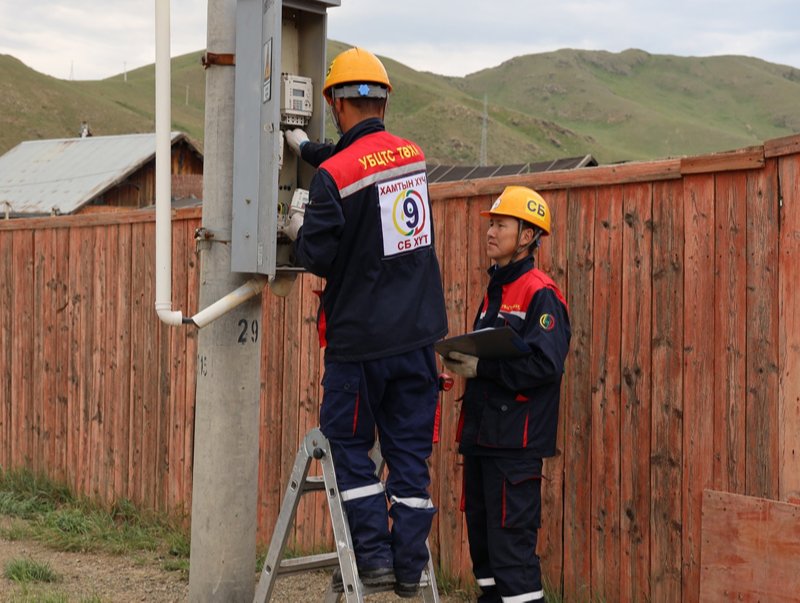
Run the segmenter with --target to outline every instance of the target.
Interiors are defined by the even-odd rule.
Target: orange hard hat
[[[333,95],[333,89],[337,89],[337,97],[346,98],[350,97],[379,98],[385,98],[392,89],[385,67],[379,59],[372,53],[362,48],[355,47],[342,52],[331,62],[325,81],[323,89],[324,96],[330,101]],[[369,86],[376,83],[378,86]],[[339,88],[343,88],[340,94]]]
[[[545,235],[549,235],[551,230],[551,214],[548,204],[541,195],[532,189],[521,186],[507,186],[488,211],[480,211],[480,215],[489,217],[494,216],[510,216],[526,222],[541,229]]]

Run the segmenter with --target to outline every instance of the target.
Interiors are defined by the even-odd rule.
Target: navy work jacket
[[[398,354],[432,344],[448,332],[439,264],[434,249],[434,234],[429,198],[424,154],[416,144],[386,132],[382,120],[370,117],[347,131],[335,146],[310,142],[303,145],[302,158],[318,168],[311,182],[304,221],[294,245],[296,261],[309,271],[326,279],[317,320],[321,345],[326,346],[326,359],[347,362],[364,361]]]
[[[458,428],[459,451],[463,454],[493,456],[542,458],[555,455],[561,380],[571,335],[567,305],[559,289],[547,275],[534,267],[533,259],[528,257],[503,267],[492,266],[489,271],[490,279],[483,303],[474,322],[474,329],[509,326],[526,342],[532,352],[524,356],[498,360],[480,359],[477,366],[477,377],[467,380]]]

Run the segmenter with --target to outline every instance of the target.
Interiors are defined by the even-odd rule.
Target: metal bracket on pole
[[[204,70],[213,65],[222,66],[235,66],[236,62],[235,57],[237,56],[232,53],[220,53],[206,52],[200,57]]]

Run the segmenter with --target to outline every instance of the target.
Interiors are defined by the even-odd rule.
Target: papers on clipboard
[[[450,352],[455,351],[485,359],[493,359],[510,358],[524,355],[530,352],[529,346],[509,327],[482,329],[463,335],[453,337],[439,341],[435,345],[436,352],[446,358]]]

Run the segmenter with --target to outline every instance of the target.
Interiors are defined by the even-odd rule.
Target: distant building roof
[[[590,155],[568,158],[542,162],[518,164],[510,164],[491,166],[464,166],[432,165],[428,167],[428,183],[447,182],[523,174],[559,170],[567,170],[593,166],[597,166],[598,162]]]
[[[0,217],[7,212],[13,215],[43,215],[72,213],[124,179],[155,157],[155,133],[137,134],[29,141],[21,143],[0,157]],[[189,139],[183,133],[172,132],[171,143]]]

